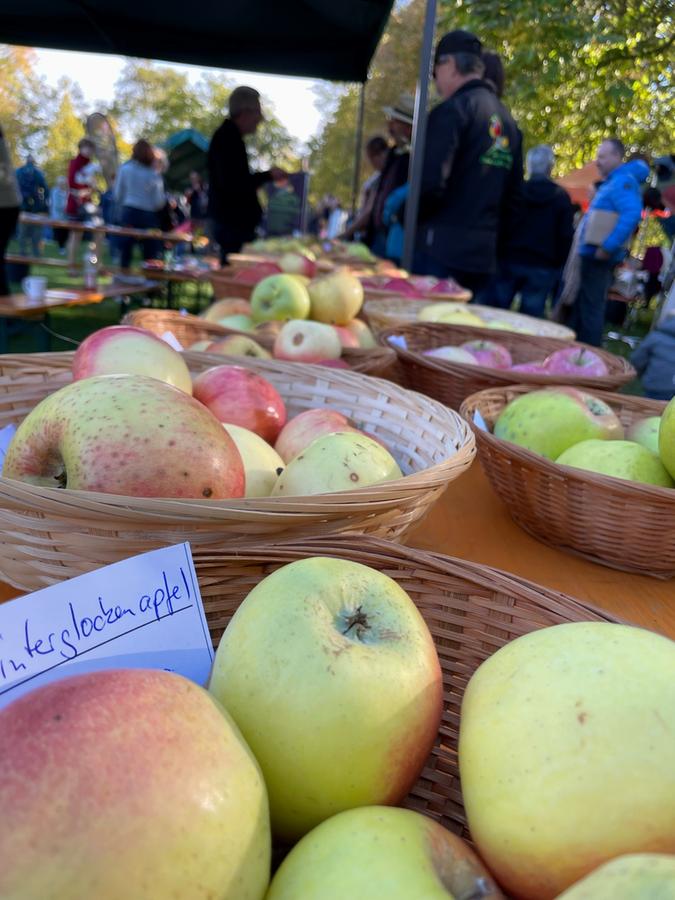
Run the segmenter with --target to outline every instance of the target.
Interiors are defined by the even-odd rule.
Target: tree
[[[41,137],[49,117],[51,98],[46,83],[34,72],[35,52],[28,48],[0,45],[0,118],[15,164],[19,164],[28,152],[37,153],[40,148]]]
[[[195,99],[187,74],[165,66],[158,67],[149,61],[129,59],[116,84],[114,102],[111,111],[124,133],[134,142],[142,137],[153,143],[161,143],[170,135],[186,128],[192,127],[193,117],[197,110]]]
[[[78,142],[85,134],[85,115],[82,94],[78,86],[67,79],[61,79],[56,92],[60,97],[51,122],[45,130],[42,140],[43,150],[41,156],[41,167],[51,187],[58,176],[67,174],[68,163],[75,154]]]

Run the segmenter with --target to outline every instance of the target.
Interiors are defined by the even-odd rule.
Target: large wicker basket
[[[406,475],[400,479],[350,491],[311,496],[256,498],[224,501],[151,499],[45,488],[0,478],[0,569],[3,579],[20,588],[33,590],[143,551],[189,539],[193,546],[214,549],[259,540],[305,537],[341,532],[364,533],[400,540],[441,495],[449,483],[470,467],[476,449],[469,425],[456,414],[436,402],[386,381],[317,366],[243,359],[239,363],[262,374],[281,392],[291,416],[309,408],[329,406],[353,418],[367,432],[375,434],[388,446]],[[71,352],[17,357],[0,357],[0,426],[19,422],[44,397],[70,381]],[[224,361],[213,354],[184,354],[194,373]]]
[[[543,336],[535,336],[503,331],[495,332],[494,339],[509,350],[515,363],[540,361],[554,351],[571,346],[591,350],[603,358],[609,371],[606,376],[598,377],[540,375],[502,370],[476,365],[446,361],[435,357],[425,356],[422,351],[449,345],[460,345],[466,341],[486,339],[486,330],[477,327],[421,322],[385,329],[377,336],[386,345],[391,338],[409,387],[434,398],[457,410],[466,397],[481,390],[520,383],[541,386],[563,383],[595,390],[615,390],[637,376],[635,370],[624,358],[586,345]],[[405,349],[396,340],[405,342]]]
[[[463,288],[454,293],[435,293],[426,297],[418,298],[409,298],[386,289],[364,286],[364,296],[366,300],[381,300],[399,297],[407,301],[411,300],[416,303],[421,303],[423,306],[436,301],[447,302],[468,303],[471,299],[473,295],[471,291]]]
[[[364,303],[363,314],[373,331],[378,332],[388,328],[411,324],[418,321],[419,312],[427,303],[407,298],[389,296],[387,299],[368,300]],[[535,318],[518,313],[487,306],[472,304],[468,306],[457,302],[457,310],[467,310],[483,319],[486,323],[494,321],[507,322],[516,327],[527,327],[533,335],[559,338],[563,340],[574,340],[576,333],[567,327],[548,320]],[[493,327],[483,333],[488,337]]]
[[[362,563],[392,577],[412,597],[425,619],[434,638],[442,666],[444,685],[444,713],[438,737],[422,774],[407,799],[406,805],[429,815],[455,832],[468,836],[458,776],[457,747],[461,700],[468,680],[479,664],[508,641],[542,627],[581,620],[618,621],[608,614],[586,604],[505,573],[473,563],[408,548],[372,538],[337,536],[305,542],[221,551],[214,555],[200,548],[193,552],[208,623],[215,643],[244,597],[260,579],[282,565],[310,556],[330,556]]]
[[[477,440],[480,461],[495,491],[504,502],[516,523],[543,543],[613,568],[663,578],[675,577],[675,490],[631,482],[559,465],[539,455],[496,437],[472,424]],[[537,388],[521,385],[482,391],[467,398],[461,406],[461,415],[473,424],[475,412],[479,411],[490,430],[507,402]],[[608,403],[626,427],[637,419],[661,414],[665,403],[631,396],[593,390],[594,395]]]
[[[227,328],[194,315],[173,311],[153,309],[148,308],[132,311],[124,317],[123,323],[143,328],[160,336],[170,331],[184,347],[188,348],[197,341],[208,340],[214,341],[229,335],[240,334],[252,338],[271,352],[274,341],[268,336],[242,332]],[[353,371],[397,381],[398,366],[395,352],[387,347],[366,348],[343,348],[342,358]]]

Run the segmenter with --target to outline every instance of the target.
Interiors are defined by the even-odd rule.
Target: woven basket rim
[[[403,294],[398,294],[394,291],[381,288],[376,288],[368,286],[364,286],[364,295],[369,299],[377,300],[382,299],[396,299],[409,300],[416,303],[430,304],[436,301],[466,303],[470,301],[474,293],[467,289],[461,291],[456,293],[437,293],[422,297],[408,297]]]

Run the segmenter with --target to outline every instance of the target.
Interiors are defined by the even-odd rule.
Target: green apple
[[[460,721],[459,762],[463,798],[470,831],[480,855],[506,893],[522,900],[550,900],[603,862],[624,853],[675,852],[675,642],[654,632],[626,625],[584,621],[540,629],[511,641],[483,662],[471,677],[463,698]]]
[[[660,416],[653,416],[650,417],[638,419],[626,430],[626,439],[640,444],[656,454],[659,455],[658,441],[658,437],[661,420]]]
[[[271,841],[267,795],[260,768],[231,718],[202,687],[180,676],[160,670],[117,669],[65,677],[23,695],[0,711],[0,805],[11,812],[11,822],[0,827],[0,896],[5,900],[140,900],[144,898],[192,900],[263,900],[269,879]]]
[[[675,478],[675,396],[668,404],[661,417],[658,444],[660,457],[664,465],[672,477]]]
[[[270,359],[272,355],[253,339],[243,335],[230,335],[215,341],[209,341],[206,348],[207,352],[228,356],[243,356],[251,358],[255,358]]]
[[[459,838],[428,817],[410,810],[378,806],[368,806],[343,812],[325,821],[304,837],[288,854],[273,878],[266,900],[392,900],[469,900],[500,900],[503,896],[475,853]]]
[[[559,456],[556,463],[626,480],[659,486],[673,488],[675,484],[657,455],[642,445],[630,441],[618,440],[608,443],[603,440],[586,440],[570,447]]]
[[[284,467],[285,463],[278,453],[262,437],[246,428],[225,422],[223,426],[234,442],[241,456],[245,474],[245,497],[269,497],[280,473]]]
[[[508,403],[499,416],[494,427],[495,436],[555,460],[570,446],[589,439],[610,440],[623,438],[623,427],[619,419],[608,405],[590,394],[572,388],[559,387],[528,392]]]
[[[604,864],[560,895],[558,900],[675,900],[675,855],[646,853],[623,855]]]
[[[217,324],[230,329],[241,331],[252,331],[255,323],[251,317],[245,314],[231,314],[218,320]]]
[[[252,318],[256,323],[273,320],[283,321],[294,319],[306,319],[310,311],[310,300],[307,287],[297,278],[288,274],[279,274],[269,276],[263,279],[254,287],[251,297]]]
[[[316,438],[298,455],[290,460],[274,486],[272,496],[296,496],[345,491],[403,477],[400,468],[388,450],[367,435],[359,432],[332,432]]]
[[[414,602],[389,576],[352,561],[316,557],[294,562],[275,571],[256,586],[238,608],[219,643],[209,688],[233,717],[262,768],[269,793],[274,835],[285,841],[296,840],[325,819],[343,810],[370,804],[396,805],[406,796],[419,775],[437,735],[442,707],[442,676],[433,640]]]

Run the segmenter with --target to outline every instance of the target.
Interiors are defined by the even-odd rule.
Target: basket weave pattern
[[[675,489],[639,484],[559,465],[539,455],[503,440],[472,425],[477,441],[480,462],[498,496],[503,500],[516,523],[540,541],[561,550],[569,551],[597,563],[625,571],[665,578],[675,577]],[[504,408],[512,399],[537,388],[521,385],[508,388],[497,388],[479,392],[467,398],[461,406],[461,415],[473,424],[474,411],[479,411],[490,429]],[[594,390],[594,395],[609,404],[627,428],[637,419],[661,414],[666,405],[662,402]]]
[[[287,403],[289,416],[314,407],[329,406],[354,419],[359,427],[378,436],[389,447],[407,477],[350,491],[311,496],[259,498],[219,501],[133,498],[87,492],[43,488],[0,477],[0,570],[5,580],[22,589],[33,590],[144,551],[189,539],[194,547],[220,548],[255,540],[304,537],[343,532],[366,533],[398,540],[424,515],[449,484],[472,464],[476,446],[468,424],[438,403],[385,381],[322,367],[246,359],[240,363],[256,371],[272,382]],[[40,400],[70,381],[71,352],[0,358],[0,426],[19,423]],[[194,374],[224,361],[213,354],[185,353],[185,359]]]
[[[386,345],[389,337],[404,337],[407,349],[393,345],[409,386],[457,410],[467,396],[482,390],[519,383],[546,386],[558,383],[595,390],[615,390],[637,376],[635,370],[624,358],[586,345],[543,336],[534,336],[502,331],[495,334],[493,338],[510,351],[514,364],[543,360],[552,352],[572,346],[592,350],[604,360],[609,371],[607,376],[597,377],[543,375],[508,371],[449,361],[423,355],[424,350],[450,345],[458,346],[466,341],[487,339],[485,329],[469,326],[419,322],[413,324],[385,329],[377,337]]]

